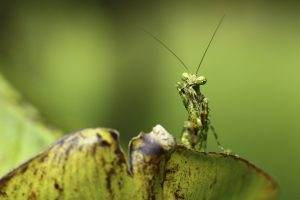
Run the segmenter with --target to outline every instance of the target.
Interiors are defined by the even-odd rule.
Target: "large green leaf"
[[[178,146],[167,163],[166,172],[164,183],[165,192],[164,199],[214,199],[231,200],[229,199],[247,200],[272,199],[276,194],[277,187],[270,176],[249,162],[234,155],[220,154],[212,152],[210,153],[203,153],[191,151],[183,147]]]
[[[124,195],[122,192],[125,185],[130,177],[127,168],[124,156],[118,145],[117,138],[117,133],[107,129],[87,129],[65,137],[57,142],[48,149],[10,173],[0,181],[0,199],[49,199],[121,199]]]
[[[20,96],[4,79],[0,73],[0,167],[0,176],[12,168],[31,157],[56,140],[60,134],[59,131],[55,130],[49,126],[43,124],[38,112],[30,105],[25,102]]]
[[[238,157],[231,155],[212,153],[201,153],[189,150],[184,147],[176,145],[174,138],[159,125],[149,134],[142,133],[131,140],[129,148],[130,160],[128,165],[118,142],[118,133],[110,129],[86,129],[64,137],[47,149],[0,179],[0,199],[12,199],[16,200],[23,199],[102,199],[232,199],[273,199],[276,195],[277,187],[271,177],[261,170],[248,162]]]

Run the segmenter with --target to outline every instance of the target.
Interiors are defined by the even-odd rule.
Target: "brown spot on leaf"
[[[100,143],[100,146],[105,147],[109,147],[112,145],[110,143],[104,140],[103,139]]]
[[[0,191],[0,196],[4,197],[8,197],[7,193],[3,191]]]
[[[96,133],[97,140],[100,146],[105,147],[109,147],[112,145],[110,143],[102,139],[102,136],[98,133]]]
[[[126,161],[125,157],[123,153],[120,149],[120,147],[117,147],[115,151],[114,152],[117,156],[118,157],[117,164],[120,165],[124,163],[126,163]]]
[[[54,188],[60,192],[60,193],[64,191],[63,190],[57,182],[55,180],[54,187]]]
[[[185,199],[183,194],[182,193],[180,186],[174,193],[175,198],[178,199]]]
[[[0,179],[0,191],[2,191],[2,189],[6,187],[6,183],[16,174],[16,171],[13,171],[11,172]]]
[[[47,159],[48,155],[49,154],[44,154],[40,156],[42,157],[39,159],[39,162],[42,163]]]
[[[111,181],[112,177],[115,172],[116,171],[112,168],[109,168],[111,169],[107,172],[106,177],[106,185],[107,191],[108,191],[110,195],[110,199],[113,199],[114,194],[112,188]]]
[[[31,192],[28,197],[28,200],[37,200],[37,197],[35,192]]]
[[[111,137],[116,141],[118,141],[118,134],[113,130],[109,130]]]
[[[25,165],[25,167],[24,165],[22,169],[21,167],[20,173],[23,174],[27,171],[28,167],[28,165]]]

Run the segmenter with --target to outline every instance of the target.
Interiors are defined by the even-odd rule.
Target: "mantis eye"
[[[207,81],[207,79],[203,76],[199,76],[198,78],[197,76],[196,82],[197,84],[204,85]]]
[[[184,81],[188,80],[189,78],[189,74],[185,72],[181,75],[183,76],[180,78]]]

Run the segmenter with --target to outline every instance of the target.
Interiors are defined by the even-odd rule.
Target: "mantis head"
[[[193,86],[198,86],[206,84],[207,80],[204,76],[197,76],[196,74],[192,74],[184,72],[185,73],[183,73],[181,78],[183,82],[184,82],[188,85]]]

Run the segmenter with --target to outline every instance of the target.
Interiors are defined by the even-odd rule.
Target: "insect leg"
[[[186,94],[186,92],[184,86],[181,82],[177,82],[176,86],[180,96],[181,96],[181,98],[186,109],[188,109],[189,99]]]
[[[203,96],[205,95],[202,95],[202,97],[200,101],[200,105],[198,106],[199,114],[200,112],[198,120],[202,123],[199,136],[200,138],[200,143],[199,145],[200,151],[206,151],[207,143],[207,138],[209,126],[208,125],[208,116],[209,112],[208,105],[208,99]]]
[[[218,139],[218,135],[215,130],[214,126],[210,124],[209,126],[213,134],[215,139],[218,146],[221,150],[222,152],[226,152],[229,150],[225,150],[224,147],[223,147]]]

